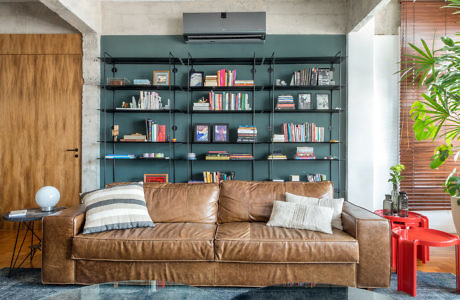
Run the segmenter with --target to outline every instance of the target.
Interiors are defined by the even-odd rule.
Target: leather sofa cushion
[[[157,223],[154,228],[140,228],[121,230],[116,230],[84,235],[80,234],[74,237],[72,243],[72,259],[78,259],[97,260],[120,261],[214,261],[214,248],[213,241],[217,225],[211,224],[185,223]]]
[[[153,222],[158,223],[177,223],[182,222],[215,224],[217,220],[217,205],[219,193],[219,185],[213,184],[160,183],[146,183],[144,187],[145,198],[148,210]]]
[[[291,229],[278,227],[270,227],[261,222],[233,222],[233,223],[218,224],[215,243],[217,261],[230,262],[293,263],[357,263],[359,260],[359,250],[357,240],[343,231],[333,229],[333,234],[328,234],[306,230]]]
[[[328,181],[311,183],[307,182],[268,182],[240,181],[233,180],[222,182],[219,199],[219,223],[238,222],[267,222],[271,214],[274,200],[285,201],[285,192],[297,195],[319,198],[333,198],[333,187],[332,182]],[[154,223],[157,220],[153,219]]]

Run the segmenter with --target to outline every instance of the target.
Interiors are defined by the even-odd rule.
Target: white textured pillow
[[[293,203],[299,203],[309,205],[318,205],[322,207],[328,207],[333,209],[332,225],[335,229],[343,230],[342,222],[341,217],[343,206],[344,199],[342,198],[335,199],[325,198],[320,199],[316,198],[296,195],[286,192],[286,201]]]
[[[274,226],[298,229],[304,229],[322,232],[332,234],[331,222],[332,220],[333,209],[328,207],[312,206],[296,203],[292,203],[281,201],[275,201],[274,204],[270,219],[266,225],[269,226]]]

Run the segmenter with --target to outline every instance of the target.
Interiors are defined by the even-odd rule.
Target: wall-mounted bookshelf
[[[171,54],[165,57],[113,57],[106,53],[101,57],[103,78],[101,102],[101,155],[103,179],[104,184],[114,181],[126,181],[126,170],[144,162],[146,167],[154,169],[151,173],[168,173],[170,182],[182,182],[201,180],[203,169],[210,171],[234,171],[232,167],[238,165],[235,179],[259,180],[288,179],[285,175],[278,175],[282,171],[307,168],[310,173],[318,172],[327,174],[328,180],[334,181],[336,194],[343,195],[344,188],[340,177],[346,164],[343,154],[344,141],[343,128],[345,108],[343,90],[346,86],[343,69],[344,56],[339,52],[337,56],[311,57],[257,57],[257,56],[237,58],[176,57]],[[166,126],[167,141],[163,142],[155,142],[113,141],[110,133],[113,125],[121,123],[131,131],[122,133],[132,133],[136,130],[142,131],[142,123],[145,118],[154,119],[159,118]],[[193,110],[192,104],[199,98],[205,96],[211,91],[219,93],[232,93],[243,92],[249,94],[250,110]],[[254,86],[209,86],[193,87],[189,86],[188,73],[197,70],[209,75],[222,68],[235,69],[249,80],[254,81]],[[272,142],[273,134],[281,134],[280,125],[287,122],[300,123],[314,119],[324,130],[324,141]],[[330,100],[329,109],[279,110],[275,109],[278,95],[294,93],[326,93]],[[281,77],[290,80],[287,75],[306,66],[334,69],[334,83],[329,85],[277,85],[275,80]],[[125,74],[141,73],[147,68],[154,70],[170,70],[170,85],[165,86],[151,85],[107,85],[107,78],[126,77]],[[139,91],[156,91],[171,101],[169,109],[155,110],[119,108],[121,101],[129,98]],[[221,143],[201,143],[193,141],[193,125],[203,123],[229,123],[229,141]],[[208,150],[228,149],[236,153],[249,153],[254,159],[228,160],[207,160],[203,157]],[[236,142],[236,130],[238,125],[254,125],[260,133],[255,142],[245,143]],[[312,146],[319,154],[313,159],[294,159],[295,147]],[[134,153],[138,156],[133,159],[107,159],[106,154]],[[161,151],[167,158],[146,158],[139,156],[144,152],[154,152]],[[268,154],[279,152],[287,153],[287,159],[267,159]],[[197,160],[187,160],[187,155],[190,151],[197,154]],[[141,180],[145,171],[130,180]],[[143,75],[135,75],[131,79],[138,78]]]

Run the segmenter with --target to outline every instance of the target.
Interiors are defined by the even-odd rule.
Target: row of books
[[[239,143],[251,143],[256,141],[257,137],[257,129],[255,126],[249,125],[239,125],[237,131],[237,136],[238,134],[237,141]]]
[[[281,110],[285,109],[290,110],[294,110],[295,108],[294,97],[291,95],[280,95],[277,98],[276,110]]]
[[[206,75],[205,77],[205,81],[204,86],[253,86],[255,81],[251,80],[236,80],[236,70],[233,70],[219,69],[216,75]]]
[[[147,141],[156,142],[166,142],[166,125],[161,125],[150,119],[146,119],[145,121],[146,131],[146,139]]]
[[[267,160],[286,160],[287,158],[287,156],[285,154],[277,152],[274,152],[272,153],[267,156]]]
[[[306,122],[302,124],[284,123],[281,125],[281,129],[284,136],[284,142],[323,142],[325,134],[324,127],[319,127],[314,123],[310,123]],[[279,142],[278,137],[276,142]]]
[[[234,180],[235,176],[235,172],[231,171],[232,172],[222,172],[216,171],[218,172],[203,171],[203,182],[206,183],[219,183],[226,180]]]
[[[161,96],[157,92],[151,91],[139,91],[139,97],[137,102],[135,96],[132,96],[131,102],[122,102],[122,106],[117,110],[129,109],[146,110],[165,110],[170,109],[170,103],[169,98],[166,105],[163,104]]]
[[[205,160],[253,160],[254,158],[251,154],[243,153],[233,153],[231,154],[226,151],[208,151],[206,155],[205,156]]]
[[[199,102],[193,104],[193,110],[200,110],[227,111],[240,111],[251,110],[249,102],[249,95],[246,93],[229,93],[225,92],[221,93],[216,93],[212,91],[209,94],[209,98]]]
[[[312,68],[306,68],[293,73],[290,84],[292,86],[305,86],[312,85],[310,86],[323,85],[328,85],[332,84],[333,78],[333,71],[328,68],[318,68],[314,67]]]
[[[314,154],[314,148],[312,147],[302,146],[304,147],[297,147],[295,156],[294,158],[298,160],[305,160],[312,159],[316,159],[315,155]]]

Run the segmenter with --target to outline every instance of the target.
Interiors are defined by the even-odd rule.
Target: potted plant
[[[394,214],[398,213],[399,205],[398,199],[399,193],[399,186],[400,182],[405,178],[401,176],[401,172],[405,169],[405,166],[402,164],[396,164],[398,165],[391,166],[390,169],[390,177],[387,182],[391,182],[393,187],[391,195],[392,203],[393,207],[392,208],[393,215]]]
[[[430,167],[435,169],[442,165],[453,155],[455,162],[459,156],[460,126],[460,42],[447,37],[441,37],[443,45],[440,49],[429,48],[423,39],[421,40],[422,48],[409,43],[410,47],[416,51],[416,55],[408,55],[412,60],[412,65],[403,71],[402,79],[414,73],[414,80],[418,81],[418,86],[426,88],[426,92],[422,94],[422,99],[413,103],[410,113],[414,122],[413,129],[417,140],[434,140],[438,138],[443,138],[443,144],[435,148]],[[455,168],[448,177],[444,185],[444,191],[450,194],[453,218],[458,233],[460,233],[460,177],[456,176],[457,172]],[[460,13],[460,4],[460,0],[449,0],[449,7],[459,9],[455,13]]]

